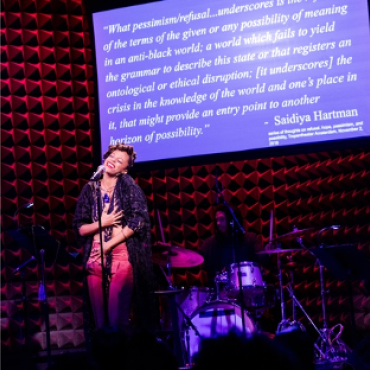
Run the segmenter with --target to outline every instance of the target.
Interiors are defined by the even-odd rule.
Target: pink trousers
[[[108,311],[109,325],[118,328],[127,328],[129,324],[131,306],[133,289],[133,269],[131,264],[128,260],[127,244],[123,243],[116,246],[112,252],[112,258],[111,275],[109,279],[109,288],[107,300],[108,302]],[[100,243],[93,242],[93,244],[87,266],[88,275],[87,280],[91,304],[97,329],[104,327],[105,323],[104,316],[104,307],[102,283],[102,273],[100,251]]]

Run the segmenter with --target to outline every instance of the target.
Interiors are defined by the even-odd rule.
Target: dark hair
[[[232,230],[231,225],[231,221],[235,219],[233,217],[228,206],[223,203],[219,203],[216,207],[214,215],[216,216],[217,212],[223,212],[225,215],[227,223],[227,234],[231,236]],[[243,224],[242,217],[240,211],[237,207],[231,206],[230,207],[233,211],[240,224]],[[216,217],[215,216],[214,224],[215,236],[220,236],[219,230],[218,230]]]
[[[134,150],[133,146],[127,145],[123,144],[125,143],[119,143],[121,144],[109,145],[108,149],[106,153],[104,153],[103,158],[104,160],[109,157],[109,155],[116,151],[126,152],[129,156],[128,167],[128,169],[131,169],[137,156],[137,154]]]

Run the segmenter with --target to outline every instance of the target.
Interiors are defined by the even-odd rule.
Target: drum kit
[[[153,248],[153,262],[159,265],[164,273],[163,267],[167,267],[166,277],[170,288],[155,293],[161,295],[167,295],[171,301],[171,321],[174,338],[174,351],[178,358],[180,365],[191,364],[194,355],[198,352],[201,340],[205,338],[212,338],[234,331],[248,335],[259,331],[258,319],[265,310],[275,306],[277,300],[280,300],[282,321],[277,326],[276,334],[296,328],[305,332],[305,328],[296,318],[296,307],[300,309],[318,334],[318,338],[315,344],[315,363],[340,362],[345,362],[349,349],[340,338],[343,328],[341,323],[330,329],[327,324],[325,301],[324,267],[320,254],[322,248],[326,249],[323,244],[316,248],[308,248],[303,244],[302,237],[313,233],[315,229],[311,229],[295,230],[270,240],[264,250],[256,253],[260,255],[265,254],[277,256],[277,262],[279,289],[272,285],[266,285],[258,262],[244,261],[232,264],[227,271],[218,274],[215,278],[216,291],[205,287],[197,287],[176,289],[172,286],[171,277],[171,268],[189,268],[199,266],[205,261],[202,256],[194,251],[164,243],[157,243]],[[282,265],[280,256],[288,253],[297,252],[306,250],[315,257],[319,266],[321,293],[323,328],[318,328],[294,294],[294,285],[292,272],[298,265],[294,262],[290,262],[283,267],[288,267],[291,274],[289,283],[284,286],[283,281]],[[293,320],[287,320],[284,292],[286,288],[292,301]],[[301,248],[281,248],[281,242],[295,240]],[[337,245],[342,249],[353,248],[349,245]],[[330,246],[332,250],[338,246]]]

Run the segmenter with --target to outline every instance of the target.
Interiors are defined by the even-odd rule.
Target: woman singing
[[[78,241],[83,247],[84,282],[86,288],[86,301],[90,302],[96,329],[100,329],[107,325],[125,331],[138,327],[153,328],[156,315],[153,295],[154,277],[152,265],[150,222],[145,195],[127,171],[133,166],[136,155],[132,146],[118,144],[109,146],[108,151],[103,155],[105,170],[101,181],[91,181],[84,186],[78,199],[73,223],[78,237]],[[102,247],[105,267],[102,273],[98,204],[98,190],[100,184],[101,191],[102,213],[101,217],[102,237],[103,243]],[[103,273],[105,273],[107,285],[103,290]],[[104,309],[104,298],[108,308]],[[85,309],[85,322],[88,317]]]

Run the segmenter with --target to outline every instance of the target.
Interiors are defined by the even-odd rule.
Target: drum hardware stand
[[[322,307],[323,327],[322,329],[317,328],[294,294],[291,285],[287,287],[291,297],[300,308],[319,335],[319,337],[314,345],[314,346],[318,353],[318,358],[315,362],[316,364],[335,363],[343,363],[347,361],[347,351],[350,351],[347,345],[340,339],[343,329],[343,325],[339,324],[336,325],[332,328],[328,328],[327,324],[326,309],[326,296],[324,277],[324,266],[319,257],[318,257],[310,250],[304,246],[301,238],[297,238],[297,240],[303,248],[308,251],[314,256],[316,257],[316,262],[319,266],[320,282],[320,291]],[[321,229],[318,234],[318,238],[323,230],[334,229],[338,229],[339,225],[333,225],[333,226]],[[318,249],[321,250],[325,249],[323,244],[321,243]],[[337,334],[334,330],[339,328],[339,332]]]
[[[320,247],[311,249],[313,253],[321,265],[326,267],[337,280],[343,281],[347,282],[349,299],[352,336],[353,345],[356,345],[357,340],[355,319],[354,314],[353,296],[352,287],[352,281],[357,280],[369,281],[370,277],[370,265],[368,257],[366,255],[356,248],[354,244],[347,244],[328,246],[321,244]]]
[[[184,357],[183,350],[181,345],[179,324],[178,309],[179,305],[177,303],[175,299],[175,295],[180,293],[183,291],[180,289],[175,289],[172,284],[172,278],[171,280],[172,272],[172,266],[170,254],[168,252],[166,265],[167,269],[167,275],[161,266],[159,267],[164,274],[168,283],[168,290],[158,291],[153,292],[157,294],[167,295],[169,297],[171,312],[172,323],[173,335],[173,341],[174,353],[177,359],[180,366],[184,366]]]
[[[286,318],[286,306],[284,296],[283,285],[282,276],[282,272],[280,255],[278,252],[277,257],[277,261],[278,275],[280,292],[281,312],[282,319],[278,325],[277,330],[276,332],[279,333],[285,329],[287,327],[291,325],[291,321]]]
[[[350,305],[351,313],[352,334],[354,343],[356,339],[352,295],[352,291],[351,280],[368,280],[370,277],[370,265],[367,256],[352,245],[354,244],[327,246],[321,243],[318,248],[312,249],[312,252],[317,259],[320,267],[320,281],[323,285],[323,274],[324,266],[329,270],[336,279],[346,281],[349,285]],[[322,357],[318,359],[318,363],[329,360],[329,362],[340,361],[347,361],[346,354],[352,350],[339,338],[343,329],[341,325],[337,325],[330,329],[327,328],[325,312],[323,310],[324,328],[321,330],[326,340],[321,343],[325,349],[325,353],[326,357]],[[322,286],[321,291],[323,306],[325,310],[325,290]],[[321,230],[319,234],[324,230],[340,228],[337,224]],[[334,330],[339,327],[339,332],[335,334]],[[334,339],[330,338],[334,334]]]
[[[278,324],[277,333],[281,332],[286,328],[290,326],[298,325],[301,330],[305,330],[304,326],[296,320],[296,303],[294,299],[292,299],[292,310],[293,320],[291,321],[286,318],[286,307],[283,293],[283,289],[282,272],[280,255],[279,253],[277,257],[278,273],[280,288],[281,307],[282,315],[282,321]],[[294,279],[294,275],[292,270],[289,275],[291,282],[290,288],[293,294]],[[297,236],[296,240],[300,245],[302,249],[309,250],[304,246],[302,238],[298,237]],[[293,232],[298,230],[297,226],[293,226]]]
[[[327,338],[326,337],[315,324],[312,320],[299,301],[296,297],[293,292],[293,290],[290,284],[287,284],[287,289],[291,297],[294,301],[295,303],[301,310],[314,328],[319,335],[323,342],[327,342]],[[325,355],[317,344],[318,343],[314,343],[315,348],[324,359]]]
[[[299,326],[299,328],[303,331],[305,331],[303,324],[296,320],[296,308],[297,304],[295,299],[292,299],[292,313],[293,319],[292,321],[286,320],[286,324],[290,326]],[[289,287],[292,294],[294,294],[294,274],[292,270],[289,272],[290,282]],[[301,237],[297,237],[296,240],[298,242],[302,249],[309,251],[312,254],[309,250],[303,243],[303,241]],[[298,230],[297,226],[293,226],[293,232]],[[281,269],[279,269],[279,274],[281,277]],[[280,263],[280,257],[278,254],[278,260]],[[282,280],[279,281],[282,283]],[[284,307],[285,309],[285,305],[284,303]]]
[[[292,300],[292,315],[293,323],[296,322],[296,305],[294,300]],[[294,289],[294,273],[292,269],[289,272],[289,276],[292,289]],[[288,261],[292,261],[292,259],[291,255],[287,257],[290,260]]]
[[[237,267],[237,273],[239,288],[239,298],[241,307],[242,325],[242,332],[244,337],[246,336],[245,323],[244,313],[245,309],[245,305],[243,292],[242,279],[242,273],[240,267],[240,261],[236,262],[236,244],[237,246],[236,234],[234,226],[234,221],[231,221],[232,230],[233,238],[233,260]],[[244,230],[242,228],[243,232],[244,234]]]
[[[171,250],[169,250],[167,256],[166,264],[167,274],[164,270],[159,264],[159,266],[167,281],[168,285],[167,290],[160,291],[156,291],[153,293],[158,294],[166,295],[169,297],[171,312],[173,335],[173,347],[174,353],[178,361],[179,367],[184,366],[184,356],[181,344],[180,335],[179,325],[178,310],[179,305],[177,303],[175,299],[175,295],[181,293],[182,290],[174,288],[172,282],[172,271],[171,254]],[[164,233],[159,210],[157,210],[158,219],[161,233],[162,242],[165,243]]]
[[[291,297],[296,303],[314,328],[319,336],[317,340],[314,344],[314,348],[316,349],[318,359],[314,361],[317,365],[321,364],[330,363],[345,363],[347,360],[346,354],[349,349],[345,343],[340,339],[343,329],[343,324],[338,324],[333,327],[329,329],[325,323],[323,329],[319,329],[314,323],[299,301],[295,296],[290,285],[288,285],[287,288]],[[339,327],[339,332],[337,333],[334,331]]]
[[[184,348],[180,336],[178,308],[182,312],[184,319],[189,327],[193,328],[195,333],[199,334],[198,330],[192,323],[190,319],[181,308],[175,299],[175,295],[183,292],[183,289],[177,289],[173,286],[172,273],[173,261],[175,267],[189,267],[198,265],[203,262],[203,258],[200,260],[194,256],[189,259],[185,265],[178,264],[179,261],[175,259],[179,252],[177,248],[172,246],[165,242],[165,238],[163,229],[159,209],[157,212],[158,220],[161,234],[162,246],[166,247],[165,253],[166,251],[165,259],[159,258],[156,263],[158,264],[163,274],[166,278],[168,286],[167,285],[167,290],[156,291],[153,293],[168,296],[170,304],[172,324],[173,340],[173,351],[181,369],[185,364]],[[167,273],[163,270],[162,266],[166,265]],[[186,333],[187,337],[186,340],[189,341],[188,329]],[[190,352],[187,354],[189,358]]]
[[[182,347],[180,337],[179,322],[177,307],[177,303],[175,299],[175,295],[180,293],[183,291],[179,289],[173,289],[155,291],[154,294],[164,295],[168,296],[170,302],[172,322],[173,336],[173,347],[174,353],[178,361],[179,366],[184,366],[184,359]]]
[[[306,331],[306,330],[303,324],[297,320],[297,311],[296,313],[297,304],[296,304],[294,299],[292,299],[292,320],[290,323],[291,326],[298,326],[302,331]],[[290,283],[290,288],[293,294],[294,294],[294,273],[292,269],[289,271]],[[290,255],[287,259],[292,260],[291,256]]]
[[[279,285],[280,297],[281,313],[282,319],[279,323],[277,327],[276,333],[277,333],[281,332],[284,328],[289,327],[291,323],[286,317],[286,306],[284,296],[283,285],[282,276],[282,272],[280,255],[278,252],[277,257],[277,261],[278,275]],[[271,246],[273,239],[273,210],[271,210],[270,213],[270,228],[269,243]],[[277,247],[280,248],[280,242]]]
[[[347,359],[346,354],[347,350],[347,346],[339,339],[341,335],[344,327],[340,324],[335,325],[334,327],[330,329],[327,324],[326,309],[326,294],[324,276],[324,266],[320,259],[320,258],[316,257],[316,262],[319,266],[320,284],[320,289],[322,308],[323,328],[319,330],[320,334],[318,341],[320,345],[320,355],[317,364],[328,362],[345,362]],[[319,241],[320,235],[323,231],[331,229],[338,229],[341,227],[338,225],[332,225],[332,226],[324,228],[319,231],[317,235]],[[324,243],[319,243],[319,249],[324,249]],[[339,332],[335,333],[334,330],[339,326]],[[334,347],[339,345],[339,351]],[[334,338],[331,338],[332,335],[335,335]],[[343,358],[342,353],[345,353]],[[324,352],[324,356],[322,355]]]
[[[243,292],[242,279],[242,273],[240,267],[240,263],[236,261],[237,234],[237,230],[235,228],[235,224],[237,224],[239,230],[242,234],[246,234],[244,229],[237,218],[233,210],[228,203],[224,200],[223,202],[225,206],[227,206],[233,218],[230,223],[232,231],[233,249],[233,260],[237,267],[237,272],[239,287],[239,294],[241,309],[242,322],[243,336],[246,335],[244,314],[245,310],[245,305]]]
[[[221,185],[222,188],[220,192],[218,181],[218,170],[216,170],[215,178],[216,184],[217,200],[217,204],[222,201],[224,205],[228,208],[232,218],[230,222],[231,227],[232,231],[233,249],[233,262],[236,264],[238,273],[239,292],[241,309],[242,322],[243,336],[246,336],[245,323],[244,312],[245,314],[245,307],[243,291],[242,282],[242,273],[240,269],[240,263],[236,261],[236,251],[237,241],[236,239],[237,233],[235,229],[235,223],[238,227],[239,231],[243,234],[245,234],[245,231],[235,214],[235,213],[231,206],[228,204],[223,195],[224,188],[222,182]]]
[[[191,364],[190,347],[190,341],[189,328],[192,328],[196,335],[201,339],[202,339],[202,337],[199,332],[197,328],[192,322],[190,318],[184,311],[178,303],[176,301],[176,304],[178,308],[182,314],[184,318],[185,335],[186,345],[187,350],[186,355],[187,364],[189,365]]]
[[[170,252],[167,256],[167,261],[166,265],[167,269],[167,275],[162,267],[163,266],[159,266],[164,275],[165,275],[168,282],[168,290],[158,291],[153,292],[156,294],[160,294],[169,296],[171,311],[172,325],[174,341],[174,352],[179,364],[181,369],[186,363],[191,366],[190,347],[190,341],[189,328],[192,328],[196,335],[201,339],[202,338],[196,326],[192,322],[190,318],[184,311],[174,298],[176,294],[182,293],[183,289],[175,289],[172,284],[172,280],[171,278],[172,274],[171,270],[172,268],[172,264],[170,260]],[[185,335],[185,339],[188,351],[184,354],[185,350],[184,346],[181,344],[179,322],[178,309],[182,314],[184,319]]]

